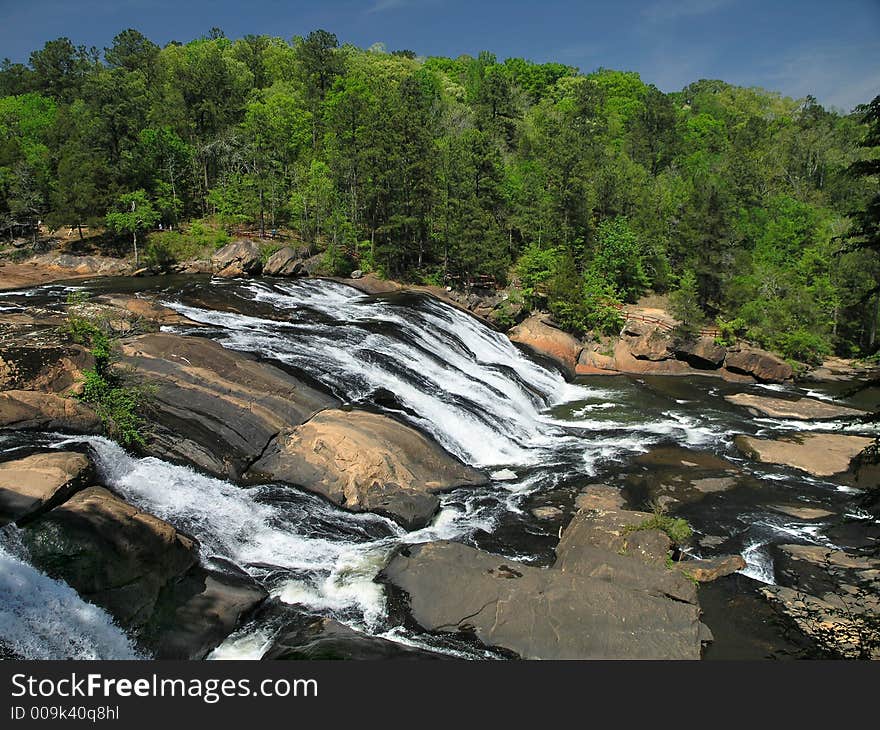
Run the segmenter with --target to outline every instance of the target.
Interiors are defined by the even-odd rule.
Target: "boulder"
[[[163,458],[191,462],[211,473],[238,479],[280,431],[302,424],[322,409],[337,405],[336,399],[320,392],[280,369],[246,354],[226,349],[211,340],[164,333],[157,333],[124,340],[121,345],[123,367],[132,368],[155,389],[147,405],[152,421],[147,451]]]
[[[631,350],[632,344],[629,338],[622,337],[615,345],[613,354],[615,367],[621,372],[632,374],[651,375],[684,375],[693,373],[692,368],[685,362],[669,357],[662,359],[651,359],[647,357],[636,357]]]
[[[538,314],[530,317],[514,327],[508,333],[509,338],[514,342],[525,346],[533,352],[548,358],[559,366],[569,379],[574,377],[579,355],[583,348],[580,342],[571,335],[549,324],[547,316]]]
[[[630,319],[626,321],[621,334],[621,340],[627,344],[630,353],[634,358],[655,361],[667,360],[671,357],[670,347],[671,343],[669,336],[660,326]]]
[[[745,456],[761,462],[785,465],[804,471],[818,477],[827,477],[841,474],[849,471],[854,458],[875,441],[872,438],[842,434],[816,433],[806,433],[774,439],[767,439],[742,435],[736,436],[734,440],[736,446]]]
[[[597,344],[583,349],[579,355],[576,370],[576,375],[616,375],[620,373],[616,366],[613,351],[610,353],[599,351]]]
[[[281,433],[248,472],[249,479],[285,481],[320,494],[332,502],[353,511],[370,511],[389,515],[409,529],[425,526],[436,512],[440,502],[435,493],[458,487],[482,484],[489,480],[485,474],[465,465],[416,430],[386,416],[362,411],[345,411],[333,409],[323,411],[304,424]]]
[[[14,521],[21,524],[69,498],[73,494],[87,485],[92,476],[92,468],[89,459],[84,454],[73,452],[49,452],[35,454],[22,458],[0,463],[0,527]]]
[[[412,618],[427,631],[464,634],[476,637],[485,645],[506,649],[525,659],[598,659],[602,658],[699,659],[702,633],[693,585],[680,574],[620,556],[618,563],[627,565],[620,570],[608,569],[597,563],[585,571],[529,566],[458,543],[442,541],[403,547],[383,571],[383,579],[407,595]],[[670,598],[656,578],[662,575],[678,579],[695,602]]]
[[[140,626],[150,617],[161,590],[189,570],[198,560],[197,541],[180,533],[168,523],[123,501],[102,487],[90,487],[76,493],[69,499],[32,522],[25,529],[23,539],[34,564],[52,577],[64,580],[87,600],[105,608],[125,626]]]
[[[584,488],[575,500],[575,507],[580,510],[604,511],[618,511],[624,509],[625,501],[619,488],[601,484],[592,484]]]
[[[56,431],[90,434],[100,433],[102,429],[101,420],[90,407],[74,398],[66,398],[54,394],[34,391],[11,390],[0,393],[0,429]]]
[[[257,243],[245,239],[241,239],[229,243],[214,254],[211,259],[214,272],[219,276],[227,278],[244,277],[258,275],[262,269],[261,251]]]
[[[197,564],[179,580],[168,583],[157,598],[156,607],[140,635],[144,643],[153,648],[154,658],[180,660],[203,659],[246,620],[268,597],[267,591],[249,576],[241,571],[225,572],[208,570]]]
[[[350,286],[368,295],[387,293],[402,290],[403,286],[397,282],[381,278],[373,273],[368,273],[357,279],[345,278],[334,279]]]
[[[740,373],[752,376],[763,382],[782,382],[790,379],[793,374],[792,368],[788,363],[769,352],[749,346],[738,346],[728,350],[724,363],[725,368],[736,373]]]
[[[702,583],[710,582],[744,569],[747,565],[745,560],[739,555],[731,555],[727,556],[720,556],[709,559],[694,559],[681,561],[674,563],[674,568],[693,580]]]
[[[289,247],[284,247],[270,256],[263,267],[263,274],[269,276],[278,276],[291,277],[300,275],[304,273],[303,269],[302,260],[299,256],[296,251]]]
[[[307,617],[306,621],[292,624],[285,627],[262,658],[272,660],[336,660],[419,659],[449,659],[446,655],[404,645],[387,639],[362,633],[329,618]]]
[[[745,408],[754,415],[763,415],[775,418],[788,418],[800,420],[818,420],[844,418],[853,418],[865,415],[864,411],[858,409],[846,407],[811,398],[788,399],[784,398],[763,396],[747,393],[739,393],[725,396],[725,400],[731,403]]]
[[[811,521],[833,516],[835,513],[825,509],[814,507],[795,505],[769,505],[773,510],[801,520]]]
[[[728,350],[723,346],[718,344],[713,337],[702,335],[697,337],[684,339],[675,342],[674,349],[676,357],[686,361],[694,367],[701,369],[716,369],[722,366]]]

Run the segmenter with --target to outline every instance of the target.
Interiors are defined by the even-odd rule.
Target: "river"
[[[666,448],[726,459],[739,472],[733,487],[675,505],[697,531],[691,553],[703,556],[741,552],[748,566],[721,587],[700,588],[707,622],[719,641],[708,653],[716,658],[784,653],[792,648],[784,636],[762,626],[763,640],[745,651],[759,585],[777,581],[771,545],[791,542],[847,547],[878,531],[873,517],[857,507],[853,488],[782,467],[754,463],[740,456],[733,445],[735,434],[771,435],[806,429],[865,433],[865,426],[755,418],[725,401],[723,395],[740,391],[811,396],[864,407],[876,405],[876,391],[845,398],[846,384],[736,385],[711,377],[587,377],[571,383],[471,316],[423,294],[399,293],[371,298],[343,284],[320,280],[209,280],[206,276],[150,279],[106,279],[2,293],[0,307],[14,309],[26,305],[61,307],[69,291],[159,293],[159,300],[201,326],[165,329],[213,339],[228,348],[254,353],[329,391],[348,406],[380,411],[418,427],[466,463],[488,470],[493,479],[486,487],[462,489],[443,495],[441,512],[430,526],[410,533],[383,516],[348,513],[289,485],[269,484],[245,488],[160,459],[134,457],[106,438],[18,433],[0,434],[0,451],[12,453],[21,446],[87,444],[95,456],[102,481],[130,501],[200,539],[203,556],[231,561],[261,582],[282,605],[301,606],[375,635],[474,659],[496,656],[463,640],[427,635],[399,623],[388,609],[384,587],[373,580],[397,545],[443,539],[464,541],[527,563],[548,564],[560,525],[532,515],[533,506],[568,501],[587,483],[620,486],[634,507],[643,507],[688,470],[662,459]],[[0,636],[16,653],[31,658],[129,657],[137,651],[103,611],[82,601],[68,587],[41,574],[29,565],[12,527],[0,533]],[[224,642],[209,658],[260,658],[284,620],[283,610],[249,623]],[[798,520],[772,507],[792,503],[825,508],[833,515],[817,520]],[[725,470],[710,459],[701,473],[722,478]],[[731,597],[743,599],[741,616],[727,615]],[[52,613],[52,621],[41,626],[40,615]]]

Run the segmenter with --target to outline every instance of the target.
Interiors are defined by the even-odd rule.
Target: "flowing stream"
[[[741,552],[749,564],[742,574],[760,583],[775,581],[769,544],[787,541],[830,545],[872,518],[849,506],[851,495],[845,487],[783,469],[750,463],[738,457],[731,440],[736,433],[769,434],[836,425],[750,418],[723,400],[723,394],[744,389],[713,378],[589,378],[571,384],[474,318],[433,298],[413,293],[368,297],[345,285],[327,281],[221,281],[191,278],[155,280],[102,280],[76,287],[101,292],[137,288],[159,293],[161,301],[201,326],[175,329],[185,335],[211,337],[227,348],[254,353],[316,383],[349,405],[379,410],[422,429],[463,461],[492,473],[490,485],[443,494],[441,512],[429,527],[409,533],[384,516],[348,513],[291,486],[272,484],[246,488],[153,458],[135,458],[106,438],[43,434],[3,436],[0,452],[40,443],[56,448],[86,443],[93,452],[103,482],[137,505],[199,538],[204,558],[220,557],[248,571],[284,604],[304,607],[371,633],[464,656],[492,656],[461,642],[422,635],[389,621],[384,587],[373,580],[397,545],[441,539],[462,540],[522,560],[546,564],[557,534],[529,512],[534,500],[557,490],[599,482],[616,485],[640,498],[653,473],[635,465],[633,458],[659,447],[682,447],[726,457],[746,473],[746,486],[683,508],[700,537],[712,536],[711,549],[696,541],[696,554]],[[133,656],[135,648],[103,611],[79,599],[71,589],[31,568],[12,528],[0,533],[0,645],[28,658]],[[278,625],[259,620],[243,627],[213,653],[212,658],[259,658],[272,641]],[[24,303],[58,307],[71,287],[52,285],[5,295],[3,307],[14,308]],[[793,500],[826,507],[836,515],[824,521],[801,521],[769,508],[768,504]],[[815,388],[811,395],[831,399],[839,395],[832,387]],[[40,615],[50,613],[53,622],[41,626]],[[783,392],[803,394],[804,390],[788,385]]]

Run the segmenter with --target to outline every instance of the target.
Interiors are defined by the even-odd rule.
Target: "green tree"
[[[136,265],[140,263],[137,239],[138,232],[149,229],[159,221],[160,215],[151,202],[144,190],[137,190],[132,192],[124,194],[119,197],[117,209],[107,213],[106,218],[107,225],[117,233],[131,233]]]

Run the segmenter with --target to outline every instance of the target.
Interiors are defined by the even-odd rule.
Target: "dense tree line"
[[[417,58],[413,52],[340,46],[334,34],[319,30],[290,42],[261,35],[231,41],[215,28],[206,38],[159,47],[133,29],[120,33],[103,53],[58,38],[31,54],[28,65],[4,62],[0,74],[0,223],[11,236],[41,219],[54,226],[103,223],[138,240],[138,231],[154,227],[192,233],[176,242],[197,240],[205,220],[289,230],[327,250],[328,265],[340,272],[357,267],[397,278],[454,284],[515,278],[528,305],[548,307],[573,331],[614,326],[614,305],[649,291],[668,292],[690,325],[714,318],[728,335],[743,335],[794,358],[809,360],[831,353],[867,354],[877,349],[878,290],[877,201],[877,101],[849,116],[825,109],[812,98],[793,100],[771,92],[704,80],[670,95],[642,82],[637,73],[601,69],[586,75],[567,65],[479,56]]]

